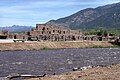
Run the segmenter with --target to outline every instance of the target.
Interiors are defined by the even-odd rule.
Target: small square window
[[[65,31],[62,32],[65,34]]]

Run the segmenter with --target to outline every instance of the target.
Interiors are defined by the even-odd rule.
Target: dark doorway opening
[[[72,40],[76,40],[74,35],[73,37],[72,35]]]
[[[17,39],[17,37],[18,36],[14,35],[14,39]]]

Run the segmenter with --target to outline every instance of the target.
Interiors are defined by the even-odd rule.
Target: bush
[[[42,50],[51,50],[47,47],[43,47]]]
[[[95,45],[91,47],[94,48],[106,48],[101,45]]]

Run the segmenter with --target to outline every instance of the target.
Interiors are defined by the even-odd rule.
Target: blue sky
[[[55,19],[56,19],[68,16],[76,12],[86,8],[93,8],[104,5],[109,4],[120,2],[120,0],[0,0],[0,26],[4,26],[19,25],[24,25],[35,26],[35,24],[40,23],[44,23],[50,20]]]

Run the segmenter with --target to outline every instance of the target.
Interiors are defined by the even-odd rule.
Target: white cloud
[[[29,1],[25,1],[25,3],[17,3],[15,4],[14,2],[14,5],[6,6],[4,3],[4,6],[0,6],[0,23],[1,21],[0,25],[21,24],[31,25],[35,24],[39,22],[45,22],[51,19],[56,19],[58,18],[67,16],[75,12],[85,8],[92,7],[96,7],[102,5],[114,3],[119,2],[120,0],[33,0],[35,1],[31,0]],[[16,0],[16,2],[19,1],[17,0]]]

